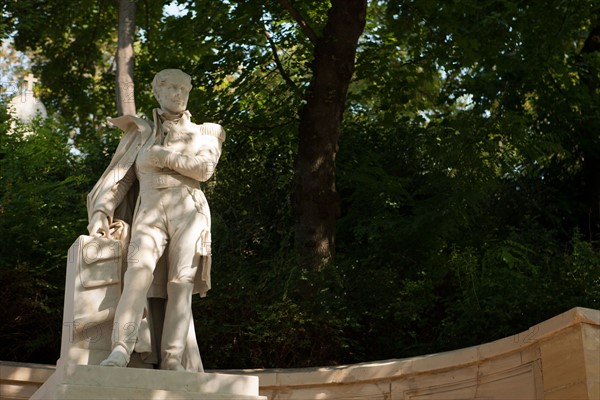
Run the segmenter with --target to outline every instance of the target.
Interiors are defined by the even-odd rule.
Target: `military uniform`
[[[116,119],[112,122],[127,131],[109,167],[88,197],[88,213],[103,212],[111,219],[127,213],[128,196],[139,191],[134,209],[127,267],[124,278],[124,289],[116,311],[112,346],[122,346],[130,355],[138,341],[140,323],[149,297],[168,298],[161,340],[161,356],[163,364],[171,360],[175,363],[181,363],[191,319],[191,293],[199,293],[204,296],[210,287],[210,209],[199,184],[212,176],[220,155],[225,133],[221,126],[216,124],[193,124],[187,111],[175,116],[156,108],[154,112],[154,128],[143,120],[130,116]]]

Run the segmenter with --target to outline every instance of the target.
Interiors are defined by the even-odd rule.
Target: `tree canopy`
[[[358,1],[280,0],[179,1],[148,0],[135,2],[135,104],[138,112],[148,114],[155,105],[149,85],[154,74],[164,68],[180,68],[194,77],[189,106],[195,122],[219,122],[229,133],[215,178],[203,185],[213,214],[213,290],[193,304],[200,351],[206,368],[297,367],[397,358],[463,347],[511,335],[574,306],[600,308],[600,9],[594,0],[559,1],[459,0],[448,2],[405,0]],[[32,55],[31,71],[39,77],[40,96],[52,117],[34,124],[35,135],[25,136],[21,127],[13,128],[4,110],[0,119],[0,279],[4,298],[14,299],[0,315],[2,353],[11,360],[52,363],[58,358],[66,252],[73,241],[85,231],[85,196],[110,160],[121,133],[105,124],[115,114],[118,2],[103,0],[74,2],[21,0],[6,2],[1,8],[0,36],[13,38],[15,47]],[[314,182],[326,157],[331,177],[309,196],[316,202],[303,205],[318,219],[332,221],[323,237],[335,237],[331,259],[316,269],[299,250],[298,235],[315,233],[298,210],[299,181]],[[357,40],[331,31],[335,13],[359,20],[361,3],[365,5],[364,24],[353,31]],[[331,87],[338,77],[323,73],[322,61],[337,62],[349,55],[348,88]],[[338,128],[305,129],[310,111],[321,121],[339,119],[339,132],[324,141],[318,141]],[[309,159],[301,153],[307,139],[314,140]],[[325,84],[313,109],[316,82]],[[334,115],[328,101],[342,106]],[[319,156],[327,145],[333,151]]]

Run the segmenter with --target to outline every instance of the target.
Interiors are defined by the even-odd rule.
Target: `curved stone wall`
[[[258,375],[260,380],[260,393],[272,400],[329,399],[435,400],[448,399],[512,399],[533,400],[600,399],[600,311],[582,308],[574,308],[511,337],[464,349],[416,357],[331,367],[300,369],[217,371],[223,373]],[[2,399],[28,398],[53,372],[53,366],[7,363],[0,362],[0,380]]]
[[[534,326],[527,331],[493,342],[453,351],[410,358],[374,362],[342,366],[293,370],[271,370],[237,371],[259,375],[261,394],[272,400],[327,399],[416,399],[421,400],[454,399],[561,399],[600,399],[600,311],[582,308],[575,308]]]

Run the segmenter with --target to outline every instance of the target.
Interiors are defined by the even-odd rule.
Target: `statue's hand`
[[[106,214],[100,211],[96,211],[91,217],[87,228],[90,236],[99,237],[110,237],[109,228],[109,222],[108,218]]]
[[[150,158],[151,163],[156,166],[160,168],[166,167],[167,157],[172,153],[163,146],[157,145],[153,145],[148,151]]]

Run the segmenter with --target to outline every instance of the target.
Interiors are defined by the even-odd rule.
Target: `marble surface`
[[[214,399],[267,400],[258,394],[258,377],[254,376],[236,375],[220,373],[204,373],[169,371],[131,368],[111,368],[89,365],[65,364],[58,367],[56,371],[50,378],[31,398],[32,400],[61,399],[151,399],[156,400],[163,399],[167,400],[178,399]]]
[[[126,367],[137,353],[143,361],[166,370],[202,372],[203,369],[195,333],[191,307],[192,294],[198,293],[203,297],[210,288],[211,248],[211,218],[209,205],[199,183],[210,179],[220,158],[225,132],[220,125],[213,123],[194,124],[187,107],[192,77],[179,69],[167,69],[156,73],[151,88],[160,108],[153,109],[153,118],[149,121],[128,114],[108,120],[115,126],[123,130],[123,136],[108,166],[88,195],[87,201],[89,237],[100,238],[111,237],[111,225],[120,220],[131,226],[131,236],[121,241],[128,252],[116,308],[108,310],[101,320],[112,322],[110,355],[99,363],[107,367]],[[90,271],[97,271],[98,279],[107,281],[106,271],[91,267]],[[87,314],[97,314],[98,303],[89,303]]]

